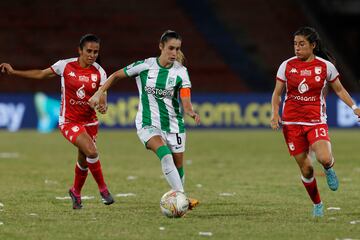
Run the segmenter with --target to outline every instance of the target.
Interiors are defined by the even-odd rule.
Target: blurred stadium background
[[[269,0],[249,0],[237,1],[215,0],[160,0],[156,1],[138,0],[133,2],[112,0],[76,0],[51,1],[39,0],[23,0],[9,1],[2,1],[0,42],[0,62],[8,62],[18,69],[46,68],[60,59],[77,56],[76,46],[81,36],[86,33],[96,33],[101,39],[101,62],[108,75],[134,61],[159,54],[158,41],[162,32],[168,29],[177,30],[183,37],[183,49],[193,86],[194,102],[201,104],[209,101],[214,104],[202,111],[205,118],[211,114],[212,109],[218,107],[217,102],[240,102],[237,111],[244,115],[250,103],[257,103],[265,109],[260,112],[249,110],[254,119],[264,115],[260,120],[247,120],[252,124],[237,124],[232,120],[219,120],[216,124],[208,123],[209,127],[264,127],[269,115],[269,97],[273,89],[277,69],[282,61],[293,56],[292,35],[295,30],[304,25],[310,25],[318,30],[329,50],[335,55],[343,84],[350,92],[355,93],[360,90],[360,70],[358,61],[360,36],[359,26],[360,14],[360,2],[355,0]],[[38,81],[0,75],[0,104],[13,102],[27,94],[40,92],[57,99],[60,93],[60,84],[58,80]],[[136,95],[136,84],[130,80],[119,81],[110,91],[117,94],[111,100],[115,102],[121,97]],[[329,112],[329,118],[335,118],[334,123],[330,122],[331,126],[339,126],[337,118],[339,112]],[[10,129],[6,125],[8,117],[4,117],[7,110],[3,110],[0,127]],[[33,127],[34,123],[24,124],[20,127]],[[330,97],[329,104],[337,104],[336,100]],[[227,117],[231,119],[236,118],[236,111]],[[125,127],[119,122],[111,126]],[[354,121],[346,127],[357,126]],[[27,110],[33,106],[24,106]]]

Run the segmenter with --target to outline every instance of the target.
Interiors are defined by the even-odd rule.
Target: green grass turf
[[[325,208],[339,206],[340,210],[325,210],[324,218],[316,220],[312,218],[312,204],[300,180],[300,173],[294,160],[289,157],[281,132],[267,130],[209,131],[189,130],[185,157],[186,189],[188,196],[198,198],[201,202],[200,206],[180,219],[169,219],[161,215],[159,205],[160,196],[170,189],[162,175],[159,161],[153,153],[144,149],[137,137],[135,130],[121,131],[111,131],[101,130],[98,137],[98,147],[106,180],[113,195],[121,193],[133,193],[137,195],[126,197],[115,197],[116,203],[108,207],[101,203],[96,184],[90,174],[83,190],[83,195],[96,197],[83,201],[84,207],[81,211],[72,210],[70,200],[57,200],[56,197],[65,197],[72,182],[77,150],[63,138],[59,132],[48,134],[40,134],[33,131],[25,131],[14,133],[0,131],[0,201],[4,206],[0,208],[0,240],[17,239],[205,239],[330,239],[360,238],[360,160],[359,149],[360,135],[358,130],[342,130],[330,129],[336,162],[335,169],[340,180],[340,188],[336,193],[329,190],[319,164],[315,164],[318,185]],[[201,236],[198,232],[211,232],[213,236]],[[128,180],[128,176],[135,176],[134,180]],[[221,196],[226,192],[231,196]],[[4,153],[12,153],[9,157]],[[358,220],[355,224],[349,223]]]

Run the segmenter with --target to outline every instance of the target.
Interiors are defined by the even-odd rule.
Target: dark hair
[[[182,37],[176,32],[172,30],[167,30],[161,35],[160,39],[160,43],[164,45],[168,40],[173,39],[177,39],[181,41],[182,41]],[[176,55],[176,60],[182,64],[186,61],[186,59],[184,55],[181,50],[179,50],[177,56]]]
[[[79,43],[79,48],[82,49],[83,49],[84,45],[86,44],[84,43],[91,42],[95,42],[100,44],[100,37],[99,39],[96,35],[92,34],[86,34],[82,36]]]
[[[181,42],[182,40],[182,39],[180,35],[176,32],[172,30],[167,30],[161,35],[160,42],[160,43],[164,43],[168,41],[170,39],[174,39],[172,38],[179,39]]]
[[[87,42],[95,42],[99,44],[100,44],[100,38],[93,34],[86,34],[82,36],[79,43],[79,48],[82,50],[84,46]],[[99,54],[95,61],[97,63],[100,65],[101,63],[100,54]]]
[[[315,43],[314,53],[315,55],[325,59],[335,64],[336,60],[334,56],[323,46],[321,39],[318,33],[315,29],[311,27],[305,26],[306,27],[302,27],[299,29],[294,33],[294,37],[300,35],[305,37],[309,42],[311,44]]]

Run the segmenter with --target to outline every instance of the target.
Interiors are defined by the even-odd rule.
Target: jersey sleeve
[[[107,79],[107,75],[105,71],[102,67],[99,68],[100,78],[100,86],[101,86],[105,83]]]
[[[191,84],[188,72],[186,68],[184,66],[183,68],[180,72],[179,76],[182,80],[181,88],[191,88]]]
[[[125,74],[129,77],[137,76],[138,75],[143,71],[147,69],[148,69],[148,64],[144,61],[146,60],[140,60],[142,61],[137,61],[125,67],[124,70]]]
[[[284,61],[279,67],[278,71],[277,72],[276,79],[281,81],[286,82],[287,79],[286,78],[285,73],[287,61]]]
[[[60,76],[63,76],[63,74],[66,63],[64,60],[59,60],[50,67],[54,73]]]
[[[326,80],[329,82],[333,82],[339,75],[338,71],[337,70],[334,65],[330,62],[327,61],[326,63],[327,67],[327,76]]]

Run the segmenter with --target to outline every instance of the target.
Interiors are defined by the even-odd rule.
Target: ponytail
[[[176,60],[182,64],[183,66],[186,61],[186,58],[182,51],[180,50],[179,50],[176,57]]]

